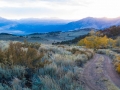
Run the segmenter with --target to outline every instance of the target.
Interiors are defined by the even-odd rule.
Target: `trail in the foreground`
[[[113,66],[112,61],[109,57],[103,55],[97,54],[96,54],[94,58],[86,64],[84,68],[85,68],[83,74],[84,79],[86,88],[86,90],[120,90],[120,76],[115,70]]]

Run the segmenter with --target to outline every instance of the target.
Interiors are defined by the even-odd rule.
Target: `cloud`
[[[120,10],[119,4],[120,2],[119,0],[86,0],[0,0],[0,14],[2,17],[11,18],[25,18],[30,17],[41,18],[48,17],[46,18],[52,17],[56,17],[64,19],[78,19],[90,16],[97,17],[116,17],[120,15],[118,11]]]
[[[61,2],[70,1],[68,0],[0,0],[0,1],[11,2],[19,2],[17,3],[22,2],[32,2],[41,1],[54,2]]]
[[[73,6],[78,5],[85,5],[89,3],[88,0],[84,1],[86,0],[0,0],[1,5],[0,6],[1,7],[42,7],[42,6],[46,7],[50,5],[56,5],[54,6],[58,5],[62,5],[60,6],[67,5]]]
[[[78,9],[81,10],[83,10],[81,9],[83,8],[79,9],[80,7],[84,7],[85,4],[87,4],[87,2],[83,0],[3,0],[1,1],[0,2],[1,3],[2,3],[0,6],[0,11],[2,16],[12,18],[12,17],[17,18],[35,17],[37,18],[52,17],[65,18],[69,16],[67,15],[73,12],[74,15]]]

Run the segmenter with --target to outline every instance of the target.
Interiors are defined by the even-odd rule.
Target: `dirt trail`
[[[104,55],[96,54],[94,58],[87,63],[84,68],[83,76],[85,83],[85,87],[86,89],[84,90],[120,90],[120,75],[116,72],[112,63],[112,60],[108,57]]]

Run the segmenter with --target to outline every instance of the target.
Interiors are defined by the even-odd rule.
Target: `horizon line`
[[[81,19],[90,18],[103,19],[103,18],[108,19],[113,19],[120,18],[120,16],[116,17],[94,17],[90,16],[77,19],[67,19],[55,17],[40,17],[42,18],[36,17],[31,17],[17,18],[8,18],[0,16],[0,18],[6,19],[9,20],[18,20],[31,19],[37,19],[50,20],[64,20],[68,21],[66,20],[70,21],[81,20]]]

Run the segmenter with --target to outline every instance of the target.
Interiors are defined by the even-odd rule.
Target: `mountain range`
[[[90,28],[101,29],[107,28],[111,26],[116,25],[116,26],[120,25],[120,17],[116,18],[97,18],[89,17],[74,21],[58,19],[44,19],[32,18],[16,20],[10,20],[0,17],[0,33],[8,33],[24,35],[32,33],[44,33],[48,32],[63,31],[63,32],[73,30],[77,30],[86,28]]]

